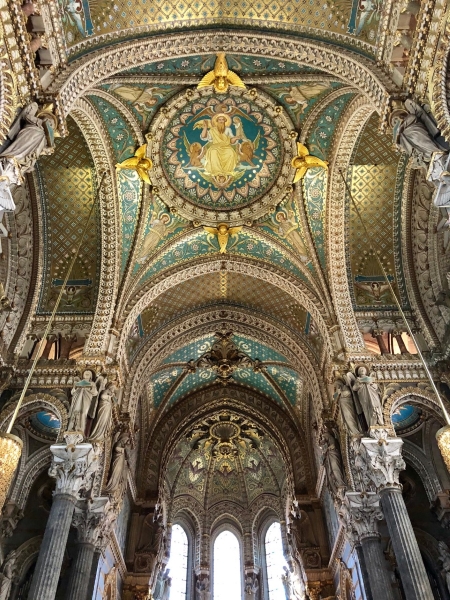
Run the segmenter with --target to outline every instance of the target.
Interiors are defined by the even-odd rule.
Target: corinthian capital
[[[406,466],[401,454],[403,440],[396,437],[389,437],[389,429],[370,427],[370,438],[362,438],[361,443],[361,458],[364,459],[367,477],[372,480],[377,490],[392,487],[400,487],[399,478],[400,473]]]
[[[353,536],[355,533],[359,540],[368,537],[378,536],[377,520],[378,521],[383,519],[383,515],[380,505],[380,500],[378,495],[372,492],[347,492],[345,497],[344,504],[348,512],[348,520],[352,530]]]
[[[49,474],[56,479],[56,494],[70,494],[78,499],[80,488],[90,488],[92,477],[98,466],[97,458],[93,450],[92,444],[86,443],[66,444],[55,444],[50,447],[53,457],[51,466],[49,470]]]
[[[72,523],[77,530],[78,534],[78,541],[87,543],[97,544],[103,533],[107,523],[109,511],[108,510],[110,505],[108,497],[99,497],[92,499],[78,501],[76,505]]]

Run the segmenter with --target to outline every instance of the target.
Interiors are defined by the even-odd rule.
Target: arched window
[[[287,564],[284,556],[282,542],[280,522],[274,522],[268,529],[265,536],[265,552],[269,600],[286,600],[286,595],[282,577],[285,573],[284,568]]]
[[[225,530],[217,536],[214,543],[213,564],[214,564],[213,577],[213,585],[214,591],[213,596],[214,600],[241,600],[242,596],[241,561],[239,540],[230,530]]]
[[[167,567],[171,579],[170,596],[170,600],[186,600],[187,592],[187,578],[188,556],[188,538],[182,526],[175,524],[172,528],[171,544],[170,551],[170,558]]]

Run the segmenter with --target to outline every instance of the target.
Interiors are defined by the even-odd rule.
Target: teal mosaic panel
[[[337,125],[349,101],[354,97],[354,93],[347,93],[338,98],[323,110],[315,125],[312,129],[306,141],[306,145],[311,155],[317,156],[323,160],[327,159]]]
[[[171,397],[170,401],[170,405],[173,405],[177,400],[186,395],[203,386],[212,384],[216,380],[217,376],[211,369],[199,369],[194,373],[188,374],[177,388]]]
[[[326,274],[326,254],[325,245],[326,227],[325,223],[326,207],[328,172],[321,168],[313,168],[307,172],[302,182],[303,194],[309,226],[320,263]]]
[[[122,245],[121,264],[121,276],[124,273],[127,263],[137,224],[137,217],[141,188],[141,180],[135,171],[129,171],[119,170],[117,174],[118,182],[118,190],[121,209]]]
[[[304,122],[306,118],[317,103],[325,98],[330,93],[335,90],[340,88],[343,84],[338,82],[320,81],[319,75],[317,82],[303,81],[288,83],[274,84],[263,86],[264,90],[278,101],[285,109],[291,118],[296,127],[300,127]]]
[[[238,383],[242,383],[258,391],[259,391],[273,399],[278,403],[282,405],[283,401],[275,389],[264,375],[264,374],[255,372],[251,369],[238,369],[233,374],[233,379]]]
[[[254,360],[258,359],[261,361],[288,362],[284,356],[271,348],[256,341],[239,335],[233,335],[232,340],[235,345],[243,352]]]
[[[283,391],[285,395],[293,407],[300,399],[300,395],[302,386],[302,382],[296,372],[290,369],[276,365],[266,367],[267,371],[277,384]]]
[[[153,407],[158,408],[170,388],[181,374],[183,371],[183,367],[170,367],[172,368],[156,373],[150,380],[149,384],[151,387],[151,392],[153,399]]]
[[[153,63],[139,66],[122,72],[122,75],[133,74],[133,75],[150,74],[175,74],[196,75],[200,76],[213,69],[215,60],[215,55],[211,55],[207,57],[201,56],[164,60],[157,63]],[[309,73],[316,71],[309,67],[303,67],[289,61],[282,61],[277,59],[263,58],[259,56],[244,56],[227,54],[227,60],[230,69],[243,75],[249,74],[253,75],[258,74],[276,73],[280,74],[293,73]]]
[[[112,94],[122,101],[133,114],[141,125],[143,132],[147,130],[152,119],[160,106],[176,93],[182,89],[181,86],[168,85],[148,83],[113,83],[101,85],[100,88]]]
[[[163,361],[163,364],[182,362],[187,363],[191,360],[196,360],[201,356],[211,349],[212,345],[216,339],[216,335],[211,334],[193,342],[190,344],[178,350],[172,354]]]

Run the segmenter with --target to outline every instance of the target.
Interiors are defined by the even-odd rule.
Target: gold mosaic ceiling
[[[316,38],[337,40],[342,44],[359,47],[373,54],[375,50],[382,15],[383,3],[362,3],[349,0],[335,0],[328,2],[313,2],[309,0],[257,0],[253,2],[246,0],[198,0],[192,1],[178,0],[171,2],[167,0],[142,1],[120,0],[105,4],[96,0],[85,1],[77,3],[81,10],[74,12],[72,2],[61,3],[66,42],[70,53],[75,53],[116,41],[138,36],[151,31],[208,26],[228,25],[245,27],[268,28],[312,35]]]

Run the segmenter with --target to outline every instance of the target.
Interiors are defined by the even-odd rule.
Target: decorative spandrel
[[[290,164],[295,152],[295,133],[292,124],[270,97],[260,92],[229,87],[227,94],[216,94],[212,87],[196,91],[188,90],[172,99],[158,116],[152,129],[155,133],[150,154],[154,164],[153,177],[162,200],[186,219],[206,225],[215,225],[221,222],[238,225],[267,214],[271,208],[281,202],[288,185],[292,182],[294,171]]]

